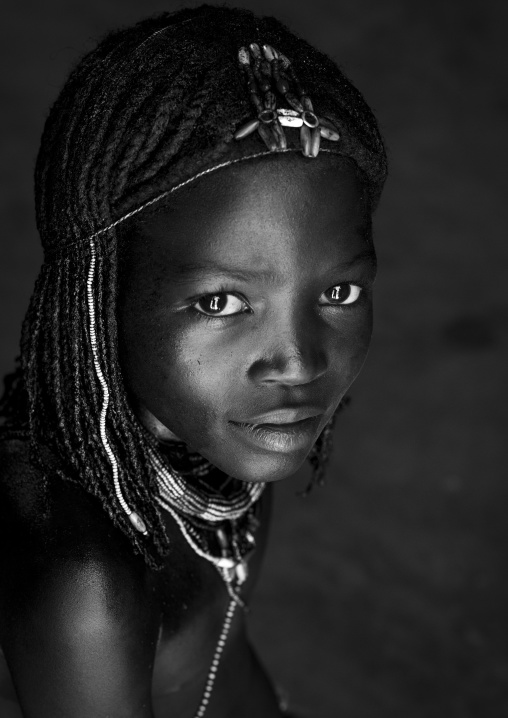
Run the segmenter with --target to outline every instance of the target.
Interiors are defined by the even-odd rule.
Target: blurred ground
[[[271,548],[252,618],[252,632],[273,674],[290,689],[296,703],[309,718],[493,718],[508,717],[508,521],[508,473],[506,469],[508,299],[505,290],[508,253],[506,188],[507,146],[507,60],[505,54],[508,5],[500,0],[457,1],[357,0],[308,2],[246,0],[237,4],[277,15],[340,62],[377,112],[390,150],[391,176],[375,223],[380,262],[373,347],[364,371],[352,391],[353,403],[339,422],[328,486],[305,501],[293,496],[306,473],[279,487]],[[8,371],[17,350],[19,327],[41,258],[34,224],[30,180],[45,113],[74,61],[109,29],[156,11],[178,7],[172,2],[124,0],[32,1],[4,9],[0,50],[1,115],[0,372]]]

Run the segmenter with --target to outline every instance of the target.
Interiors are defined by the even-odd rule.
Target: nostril
[[[258,383],[276,383],[290,385],[308,384],[326,373],[328,365],[324,352],[309,352],[305,353],[298,351],[290,354],[280,352],[269,359],[265,358],[252,363],[249,373],[251,378]]]

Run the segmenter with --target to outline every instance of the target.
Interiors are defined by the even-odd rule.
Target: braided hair
[[[87,311],[87,276],[90,260],[90,243],[83,241],[175,185],[220,162],[261,148],[259,137],[234,143],[234,131],[253,115],[250,100],[237,59],[238,48],[253,42],[270,43],[290,58],[320,115],[331,120],[341,133],[340,154],[352,158],[362,177],[373,210],[386,177],[386,156],[374,115],[333,61],[290,32],[274,18],[261,18],[244,9],[204,5],[156,16],[110,34],[74,68],[50,112],[45,125],[35,171],[36,215],[45,257],[22,328],[20,365],[7,382],[0,408],[4,421],[2,436],[23,428],[29,430],[31,459],[43,474],[74,481],[98,498],[114,524],[126,534],[151,567],[158,568],[168,550],[168,539],[154,497],[156,482],[149,452],[157,449],[155,440],[136,418],[128,402],[118,358],[118,337],[116,316],[119,233],[113,228],[102,232],[95,245],[95,284],[97,346],[110,397],[107,425],[108,439],[121,468],[122,489],[127,503],[140,512],[148,528],[148,537],[141,536],[127,519],[112,490],[111,467],[99,433],[102,392],[95,373]]]

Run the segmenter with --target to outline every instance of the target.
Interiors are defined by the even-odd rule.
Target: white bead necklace
[[[160,457],[155,450],[150,450],[150,459],[155,470],[160,494],[166,505],[170,505],[183,514],[196,517],[212,523],[240,518],[261,496],[266,484],[262,482],[238,482],[238,486],[232,495],[226,498],[217,492],[205,493],[194,486],[176,472],[171,470],[162,462]]]

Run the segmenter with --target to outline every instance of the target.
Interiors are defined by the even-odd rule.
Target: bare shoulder
[[[151,716],[150,692],[151,676],[159,626],[159,611],[149,584],[149,573],[142,558],[134,556],[129,542],[113,525],[95,498],[70,482],[53,480],[48,496],[41,476],[30,462],[26,444],[8,441],[0,443],[0,639],[23,708],[28,715],[45,716],[107,714],[120,715],[124,705],[126,716]],[[86,692],[88,705],[77,704],[83,685],[97,688]],[[48,686],[59,685],[58,694],[48,692]]]
[[[27,441],[11,440],[0,444],[0,571],[9,586],[9,574],[18,580],[25,574],[24,595],[31,596],[30,584],[39,594],[44,584],[52,584],[64,586],[100,581],[103,589],[119,592],[123,583],[128,583],[130,592],[146,584],[149,573],[142,558],[134,555],[130,542],[113,524],[96,498],[73,482],[54,479],[47,485],[39,470],[30,461]]]
[[[0,442],[0,530],[6,538],[10,535],[15,535],[19,545],[32,544],[35,537],[39,542],[37,552],[54,552],[55,556],[61,556],[67,548],[77,559],[81,554],[89,556],[91,551],[102,551],[105,559],[109,554],[123,557],[121,532],[112,529],[110,521],[96,499],[75,483],[54,478],[46,482],[40,471],[31,461],[28,441],[23,439],[14,439]]]

